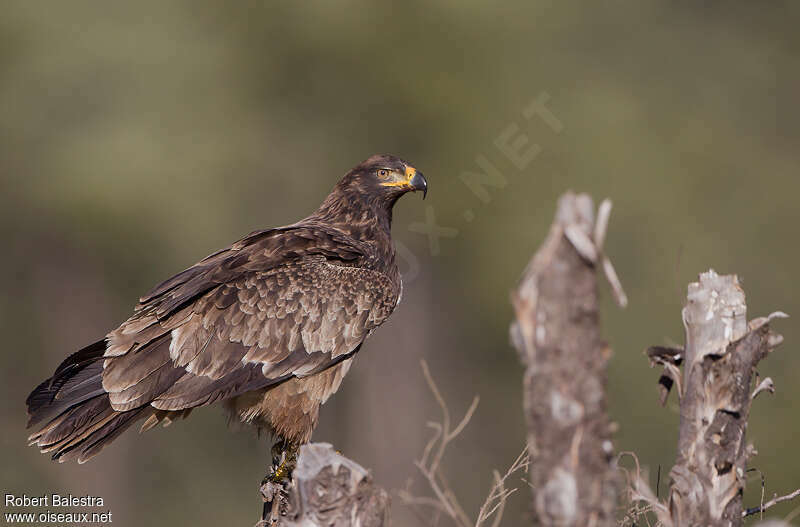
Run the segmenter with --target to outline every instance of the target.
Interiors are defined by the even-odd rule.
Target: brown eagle
[[[238,419],[269,431],[278,441],[272,451],[286,462],[310,437],[321,405],[336,391],[366,337],[387,319],[400,300],[402,288],[391,237],[392,207],[408,191],[427,191],[427,182],[421,173],[400,158],[378,154],[357,165],[341,179],[316,212],[292,225],[254,232],[161,283],[140,299],[131,317],[103,338],[66,358],[26,399],[30,426],[38,426],[29,440],[57,461],[90,459],[131,425],[142,420],[142,431],[187,415],[196,407],[220,401]],[[273,476],[284,477],[290,468],[283,463],[273,466]]]

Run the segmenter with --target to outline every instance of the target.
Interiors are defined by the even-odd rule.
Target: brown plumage
[[[254,232],[160,284],[140,299],[131,317],[99,341],[69,356],[27,399],[30,426],[39,425],[29,440],[44,452],[53,452],[53,459],[87,461],[133,423],[143,420],[142,430],[186,416],[193,408],[221,401],[239,419],[265,428],[292,446],[307,442],[317,421],[319,408],[337,389],[366,337],[387,319],[399,301],[402,286],[391,240],[392,205],[407,191],[426,190],[427,184],[420,172],[396,157],[378,154],[358,165],[342,178],[316,212],[293,225]]]

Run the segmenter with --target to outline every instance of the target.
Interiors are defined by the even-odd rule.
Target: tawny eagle
[[[44,452],[52,452],[53,460],[87,461],[131,425],[142,420],[142,431],[187,415],[194,408],[221,401],[236,418],[265,429],[278,439],[285,453],[308,441],[318,420],[319,407],[337,390],[366,337],[387,319],[399,302],[402,286],[391,238],[392,207],[408,191],[428,191],[424,176],[405,161],[390,155],[375,155],[346,173],[315,213],[292,225],[254,232],[161,283],[140,299],[130,318],[96,342],[67,357],[27,398],[29,425],[38,427],[29,440]]]

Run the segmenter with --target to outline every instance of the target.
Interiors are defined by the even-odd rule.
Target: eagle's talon
[[[297,449],[293,446],[282,441],[274,444],[272,448],[273,463],[270,474],[262,480],[262,487],[269,483],[278,485],[282,485],[286,480],[291,478],[291,474],[296,466],[297,458]]]

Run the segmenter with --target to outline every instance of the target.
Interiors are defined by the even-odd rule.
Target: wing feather
[[[109,345],[104,360],[103,385],[115,410],[129,410],[148,404],[158,409],[174,411],[188,409],[279,383],[292,377],[310,375],[330,367],[355,353],[367,335],[387,318],[395,306],[399,290],[399,279],[356,264],[368,258],[367,250],[356,241],[319,228],[283,229],[256,232],[228,248],[209,256],[195,266],[162,283],[142,298],[135,315],[108,336]]]

